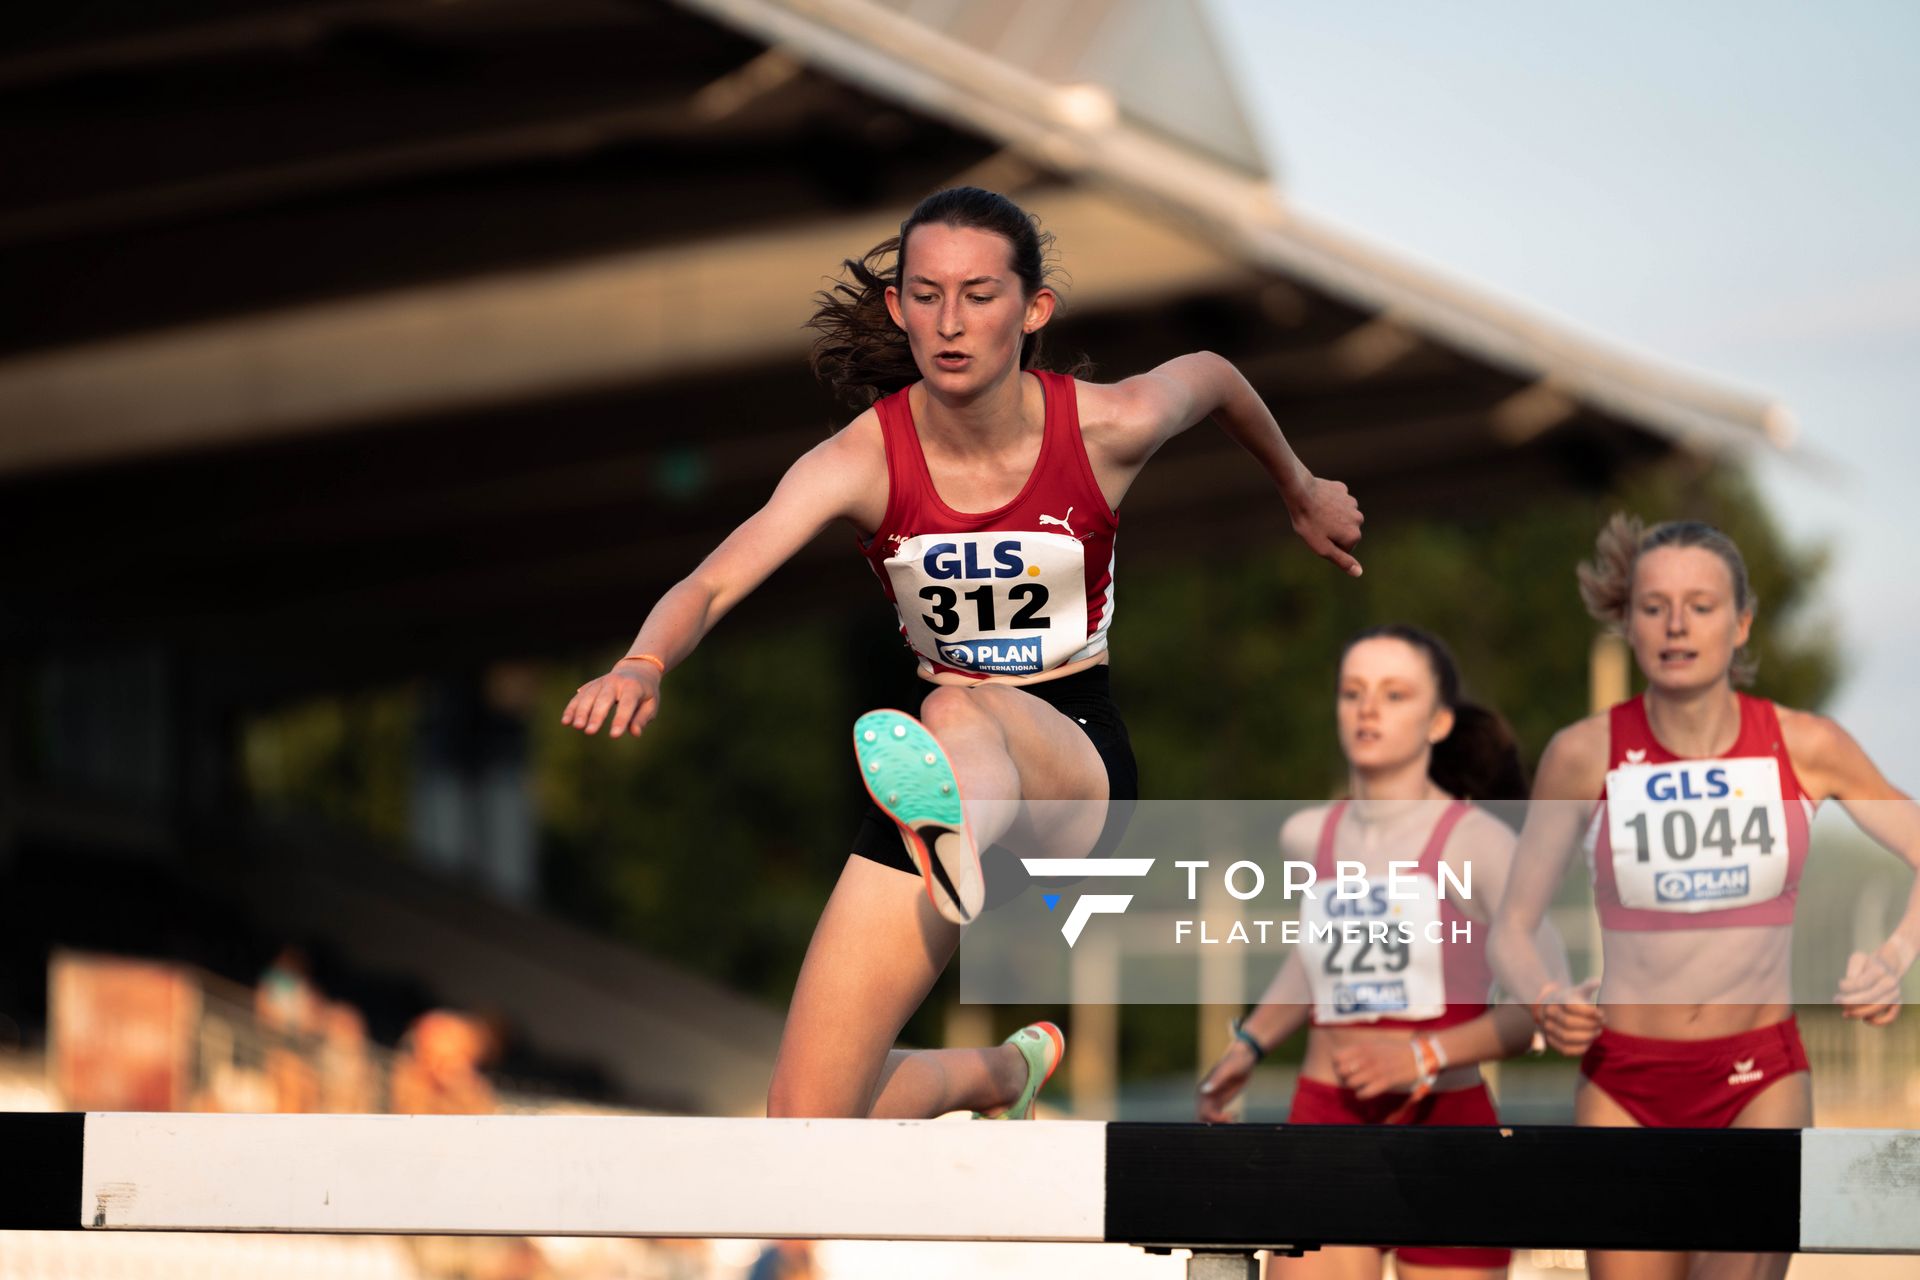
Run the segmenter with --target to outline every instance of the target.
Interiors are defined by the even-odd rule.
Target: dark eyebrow
[[[996,276],[979,276],[962,281],[960,287],[964,289],[978,285],[987,284],[997,285],[1003,282]],[[934,287],[940,287],[938,282],[918,274],[909,277],[909,282],[925,284]]]

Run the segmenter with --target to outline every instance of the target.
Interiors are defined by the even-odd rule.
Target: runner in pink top
[[[1579,1124],[1616,1127],[1805,1128],[1813,1122],[1808,1062],[1793,1014],[1792,929],[1814,806],[1837,799],[1864,831],[1912,865],[1920,865],[1920,807],[1891,785],[1851,737],[1833,721],[1740,692],[1756,673],[1748,651],[1756,604],[1740,550],[1725,533],[1694,520],[1646,527],[1617,515],[1600,534],[1593,562],[1580,566],[1581,593],[1593,617],[1625,636],[1647,685],[1643,694],[1562,729],[1547,746],[1489,950],[1502,986],[1529,1004],[1554,1048],[1583,1057],[1574,1113]],[[1575,852],[1585,844],[1602,928],[1604,982],[1570,988],[1544,965],[1532,939]],[[1834,996],[1847,1017],[1882,1026],[1898,1014],[1901,980],[1920,949],[1920,894],[1917,888],[1896,928],[1879,946],[1853,954]],[[1780,1280],[1789,1255],[1594,1251],[1587,1256],[1597,1280],[1655,1280],[1704,1274],[1736,1280]]]
[[[1233,1120],[1232,1103],[1250,1081],[1255,1064],[1304,1025],[1310,1028],[1287,1124],[1451,1126],[1498,1124],[1497,1109],[1479,1066],[1525,1049],[1534,1031],[1526,1011],[1509,1004],[1490,1008],[1486,934],[1512,858],[1514,831],[1473,800],[1518,800],[1527,786],[1512,732],[1498,714],[1464,699],[1459,670],[1443,641],[1418,627],[1391,625],[1368,629],[1350,641],[1340,660],[1335,723],[1348,770],[1349,798],[1293,813],[1278,833],[1282,859],[1314,865],[1313,889],[1300,900],[1300,941],[1198,1087],[1197,1118],[1212,1123]],[[1504,1248],[1335,1247],[1268,1262],[1267,1280],[1379,1280],[1389,1251],[1403,1280],[1504,1280],[1511,1258]],[[1336,877],[1344,869],[1357,880],[1341,898]]]

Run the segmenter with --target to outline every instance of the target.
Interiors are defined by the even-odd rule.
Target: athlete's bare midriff
[[[1653,932],[1610,930],[1603,935],[1605,981],[1600,996],[1608,1028],[1632,1035],[1679,1040],[1709,1039],[1738,1034],[1783,1020],[1791,1014],[1791,926],[1753,926]]]

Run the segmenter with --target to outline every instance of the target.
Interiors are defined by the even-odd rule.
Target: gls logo
[[[928,578],[936,580],[1021,577],[1027,569],[1020,555],[1021,543],[1018,539],[998,542],[992,549],[994,564],[988,565],[979,564],[980,547],[976,544],[936,543],[929,547],[924,554],[922,568]]]
[[[1724,768],[1708,768],[1704,774],[1706,792],[1693,791],[1694,776],[1685,772],[1662,771],[1651,774],[1647,780],[1646,788],[1648,797],[1655,801],[1718,799],[1726,797],[1731,791]]]
[[[1092,878],[1097,877],[1138,878],[1148,874],[1154,862],[1153,858],[1023,858],[1022,862],[1029,874],[1037,878],[1056,877]],[[1070,948],[1074,946],[1091,916],[1095,914],[1121,914],[1132,901],[1132,894],[1084,894],[1076,902],[1060,929]],[[1048,911],[1054,910],[1059,900],[1059,894],[1044,894]]]
[[[1324,908],[1328,916],[1334,918],[1384,918],[1389,912],[1386,884],[1372,884],[1365,895],[1354,898],[1332,897],[1325,902]]]

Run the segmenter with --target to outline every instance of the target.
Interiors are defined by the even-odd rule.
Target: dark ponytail
[[[1428,773],[1434,784],[1453,795],[1472,800],[1524,800],[1529,792],[1514,733],[1498,712],[1464,701],[1458,667],[1446,645],[1436,636],[1420,628],[1397,624],[1372,627],[1350,638],[1341,657],[1362,641],[1375,638],[1396,638],[1426,655],[1435,677],[1439,702],[1454,712],[1454,724],[1448,736],[1432,748]]]
[[[923,199],[902,224],[898,235],[881,242],[860,258],[843,261],[843,278],[816,295],[816,311],[806,325],[817,332],[810,359],[816,376],[846,402],[860,409],[920,379],[906,335],[893,321],[885,302],[885,288],[899,285],[904,247],[913,228],[927,224],[979,229],[1002,236],[1010,246],[1012,265],[1027,298],[1050,284],[1049,256],[1054,237],[1040,229],[1036,219],[1004,196],[971,186],[939,191]],[[1041,368],[1042,330],[1035,330],[1022,340],[1020,368]]]

